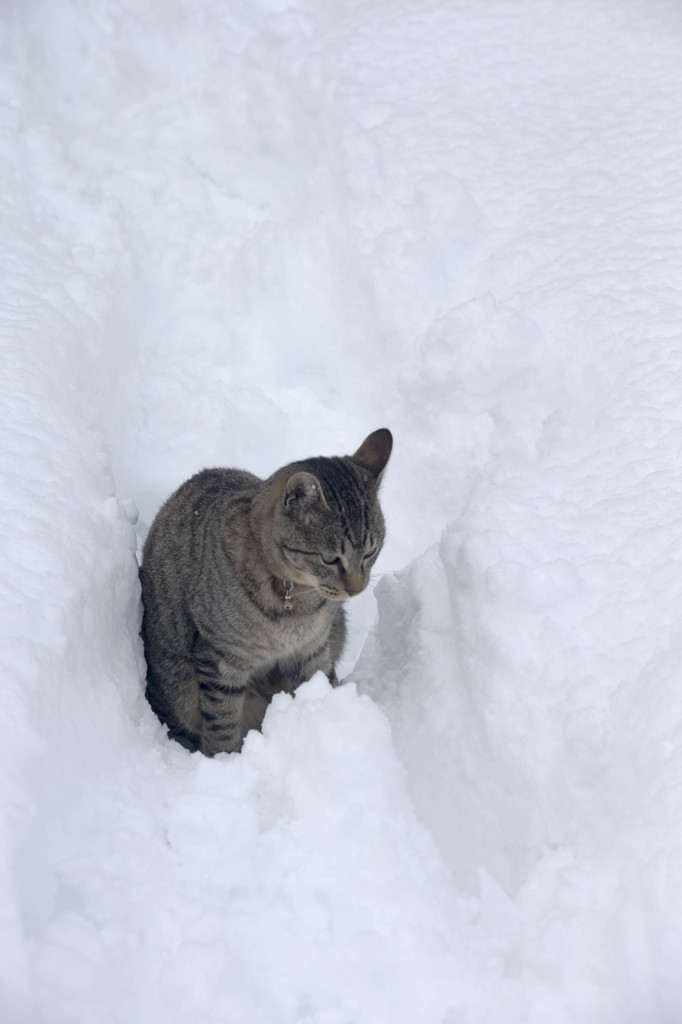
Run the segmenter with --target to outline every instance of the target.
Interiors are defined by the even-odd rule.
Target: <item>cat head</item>
[[[282,576],[319,591],[322,596],[335,600],[344,600],[364,590],[369,580],[371,569],[383,545],[385,526],[377,495],[379,483],[391,453],[393,435],[383,427],[369,435],[353,455],[340,458],[314,458],[288,466],[277,474],[273,486],[275,494],[270,533],[270,541],[276,552]]]

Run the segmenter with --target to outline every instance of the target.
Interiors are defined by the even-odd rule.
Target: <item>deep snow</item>
[[[4,6],[0,31],[2,416],[0,420],[3,743],[0,749],[0,1021],[5,1024],[170,1024],[198,1017],[209,1024],[679,1024],[682,1019],[682,641],[682,471],[682,122],[682,14],[674,0],[468,0],[229,0],[33,0]],[[144,701],[135,550],[153,515],[174,487],[202,465],[240,465],[263,475],[298,456],[351,452],[372,428],[391,427],[396,445],[382,494],[390,531],[374,591],[351,603],[354,629],[345,664],[350,682],[336,691],[316,677],[293,700],[281,695],[241,754],[208,761],[169,742]]]

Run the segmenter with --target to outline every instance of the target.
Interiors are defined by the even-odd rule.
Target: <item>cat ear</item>
[[[367,437],[360,447],[349,459],[366,470],[377,480],[379,480],[388,461],[392,450],[393,439],[390,431],[386,428],[382,428],[375,431]]]
[[[293,503],[308,502],[320,500],[325,504],[322,489],[318,480],[313,474],[305,471],[298,471],[288,478],[284,489],[282,501],[285,507],[290,507]]]

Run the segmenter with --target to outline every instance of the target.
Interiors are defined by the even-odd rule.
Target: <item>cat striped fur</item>
[[[308,459],[285,466],[264,481],[250,473],[234,469],[205,469],[183,484],[158,511],[145,544],[140,572],[144,610],[142,632],[148,669],[146,695],[154,711],[177,741],[208,756],[239,750],[248,729],[259,728],[272,695],[283,690],[291,692],[320,669],[337,685],[335,666],[343,650],[346,632],[343,602],[363,590],[384,541],[385,527],[376,492],[392,448],[392,433],[384,428],[370,434],[353,456]]]

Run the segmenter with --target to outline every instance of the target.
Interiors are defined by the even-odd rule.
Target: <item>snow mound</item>
[[[351,685],[334,691],[321,674],[299,690],[296,700],[280,695],[268,712],[263,734],[250,733],[241,755],[221,755],[212,760],[192,755],[159,737],[164,745],[128,742],[105,779],[90,780],[68,825],[59,860],[50,873],[51,913],[34,947],[37,1019],[47,1022],[181,1021],[192,1015],[217,1024],[226,1020],[339,1021],[364,1019],[441,1022],[462,1000],[462,953],[454,922],[463,913],[449,891],[449,880],[429,835],[414,815],[384,716]]]
[[[516,521],[513,503],[489,491],[426,553],[401,572],[383,577],[375,589],[380,614],[352,676],[362,692],[371,695],[386,712],[419,817],[436,841],[459,891],[479,901],[486,949],[494,948],[505,966],[494,1003],[507,1006],[510,1020],[673,1020],[682,997],[678,963],[682,926],[670,909],[682,900],[682,832],[678,811],[682,797],[682,701],[679,688],[678,603],[666,608],[649,600],[652,591],[681,594],[678,562],[653,557],[664,530],[646,531],[650,569],[645,575],[638,566],[642,540],[637,532],[615,562],[602,562],[589,549],[590,534],[566,534],[563,556],[544,562],[514,535],[528,520],[526,509]],[[508,511],[506,528],[493,526],[495,500]],[[516,506],[522,503],[516,478]]]

